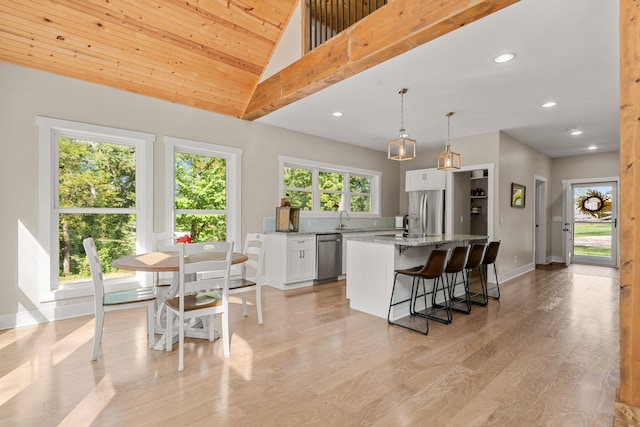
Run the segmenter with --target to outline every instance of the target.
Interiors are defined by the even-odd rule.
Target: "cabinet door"
[[[415,191],[437,189],[445,189],[445,172],[434,169],[423,169],[419,170],[407,171],[405,179],[405,191]]]
[[[286,282],[291,283],[299,281],[314,279],[315,277],[315,237],[296,237],[288,239],[287,258],[287,273]]]

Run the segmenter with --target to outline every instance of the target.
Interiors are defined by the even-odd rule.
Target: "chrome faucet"
[[[344,230],[345,226],[343,223],[343,214],[345,214],[347,220],[350,220],[350,217],[347,211],[343,210],[344,211],[340,211],[339,220],[339,225],[338,229],[342,230],[343,228]]]

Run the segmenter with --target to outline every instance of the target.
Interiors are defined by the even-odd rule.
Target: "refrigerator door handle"
[[[426,193],[422,195],[421,206],[421,213],[422,211],[421,220],[421,233],[424,234],[427,232],[428,210],[428,197]]]

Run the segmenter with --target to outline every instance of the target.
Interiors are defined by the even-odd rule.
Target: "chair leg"
[[[451,309],[467,314],[471,312],[470,294],[468,284],[465,277],[464,270],[459,272],[453,273],[447,275],[447,279],[449,287],[449,298],[451,302]],[[455,294],[456,288],[458,284],[463,284],[464,293],[464,297],[457,297]],[[462,275],[462,281],[458,283],[458,274]],[[460,308],[459,304],[465,303],[465,308]],[[457,303],[459,305],[456,307]]]
[[[481,267],[478,267],[478,271],[480,278],[480,283],[481,289],[480,293],[470,294],[471,305],[472,304],[483,306],[486,306],[488,303],[486,295],[486,287],[483,272]],[[470,282],[471,268],[467,272],[467,285],[470,290]]]
[[[230,357],[230,347],[229,324],[229,320],[228,309],[222,313],[222,331],[223,351],[225,359]]]
[[[246,292],[243,292],[242,295],[242,312],[244,317],[248,317],[247,301]]]
[[[165,307],[166,326],[165,331],[165,339],[166,337],[165,348],[167,352],[172,351],[173,339],[173,311]]]
[[[91,360],[93,361],[97,360],[100,346],[101,342],[103,328],[104,318],[104,311],[96,311],[95,315],[95,319],[94,336],[92,349]]]
[[[215,315],[210,315],[206,318],[208,318],[208,338],[211,343],[215,340]],[[203,322],[203,328],[204,326],[204,320]]]
[[[490,289],[491,290],[495,289],[498,293],[494,296],[489,294],[489,289],[487,291],[487,297],[495,300],[499,300],[500,298],[500,291],[497,270],[495,263],[493,263],[494,275],[496,279],[496,285]]]
[[[147,314],[147,329],[149,344],[149,348],[154,348],[155,342],[155,302],[151,304],[148,304],[146,308]]]
[[[184,369],[184,339],[185,335],[184,326],[184,319],[179,318],[179,326],[178,324],[179,332],[179,344],[178,367],[178,371],[183,371]]]
[[[261,292],[262,285],[258,284],[256,286],[256,304],[257,310],[258,322],[261,326],[263,324],[263,320],[261,302],[262,297]]]
[[[414,309],[414,301],[418,292],[416,282],[416,277],[412,277],[411,294],[410,298],[395,302],[394,301],[395,290],[397,281],[398,273],[395,273],[394,277],[394,281],[391,294],[387,319],[389,324],[402,327],[411,330],[427,335],[429,331],[428,319],[424,318],[425,324],[425,329],[423,330],[412,327],[414,325],[406,324],[391,319],[391,313],[394,306],[409,302],[409,318],[415,316]]]

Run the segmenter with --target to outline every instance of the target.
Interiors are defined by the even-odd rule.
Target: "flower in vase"
[[[177,244],[183,244],[192,243],[192,239],[191,238],[189,235],[185,235],[177,238],[176,241]]]

